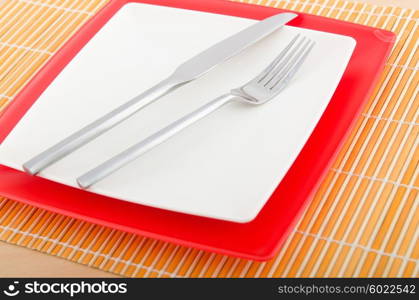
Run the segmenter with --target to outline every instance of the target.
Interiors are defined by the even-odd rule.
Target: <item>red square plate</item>
[[[240,224],[178,213],[140,205],[95,194],[59,184],[39,177],[34,177],[4,166],[0,166],[0,194],[7,197],[56,212],[99,224],[149,237],[183,245],[254,260],[267,260],[274,256],[298,217],[308,202],[338,150],[355,119],[369,95],[384,65],[385,60],[392,46],[393,33],[354,24],[306,14],[301,14],[289,25],[350,36],[356,39],[357,45],[348,66],[334,95],[318,124],[296,160],[267,203],[257,217],[249,223]],[[38,73],[20,93],[4,112],[0,118],[0,142],[4,139],[39,96],[76,54],[112,16],[129,0],[114,0],[107,5],[75,34]],[[146,0],[141,2],[223,14],[258,19],[262,19],[280,12],[278,9],[225,1],[211,0]]]

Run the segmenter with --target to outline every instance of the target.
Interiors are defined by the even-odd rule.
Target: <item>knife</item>
[[[276,15],[269,17],[221,41],[193,57],[179,66],[169,77],[127,102],[108,113],[39,154],[23,164],[23,169],[28,173],[34,175],[55,162],[102,134],[129,117],[141,109],[165,95],[201,76],[220,63],[232,57],[251,45],[262,39],[291,20],[298,16],[293,13],[281,13]]]

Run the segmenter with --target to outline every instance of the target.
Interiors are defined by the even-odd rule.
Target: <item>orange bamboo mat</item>
[[[418,145],[418,78],[418,23],[419,11],[394,7],[385,7],[347,1],[327,0],[250,0],[250,2],[310,13],[372,26],[396,32],[398,37],[381,79],[352,132],[305,213],[280,252],[274,259],[262,263],[233,258],[179,246],[127,233],[56,214],[8,199],[0,198],[0,240],[34,249],[124,276],[153,277],[291,277],[299,276],[312,277],[373,276],[417,277],[419,252],[418,167],[419,154]],[[5,107],[36,72],[78,28],[110,0],[0,0],[0,107]]]

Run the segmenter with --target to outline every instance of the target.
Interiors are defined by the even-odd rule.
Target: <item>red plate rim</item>
[[[372,91],[394,42],[394,33],[369,27],[302,13],[298,13],[299,17],[289,23],[289,25],[351,36],[357,40],[357,45],[343,77],[330,103],[309,139],[296,160],[269,200],[255,219],[247,223],[236,223],[183,214],[122,201],[65,186],[42,178],[29,176],[25,173],[0,165],[0,192],[3,196],[55,212],[102,225],[182,245],[253,260],[268,260],[274,256],[313,195],[353,125],[356,118]],[[190,9],[256,19],[261,19],[285,10],[255,5],[219,0],[154,0],[138,1],[114,0],[106,5],[79,30],[41,69],[20,92],[0,116],[0,142],[4,140],[24,114],[60,72],[105,23],[127,2],[136,2]]]

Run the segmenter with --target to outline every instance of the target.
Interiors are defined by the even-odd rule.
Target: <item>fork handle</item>
[[[77,178],[77,182],[81,188],[86,189],[93,184],[104,178],[135,159],[149,150],[164,142],[177,133],[213,112],[227,103],[238,97],[230,94],[226,94],[217,98],[178,120],[167,126],[143,140],[101,164],[88,172]]]
[[[79,130],[69,136],[31,159],[23,165],[23,169],[28,173],[34,175],[53,163],[60,159],[94,139],[129,117],[147,105],[153,102],[184,83],[182,82],[177,82],[170,77],[162,81],[155,86],[147,90],[141,94],[120,106]]]

